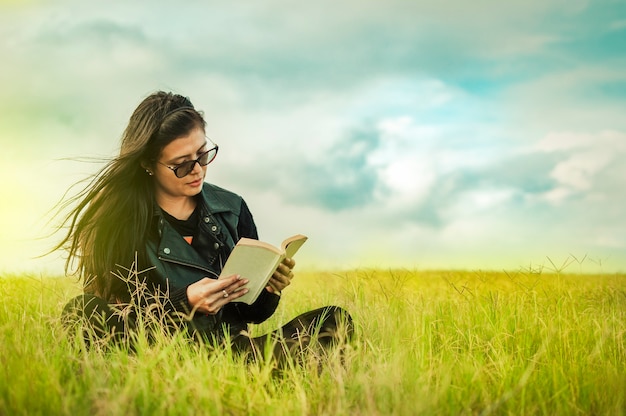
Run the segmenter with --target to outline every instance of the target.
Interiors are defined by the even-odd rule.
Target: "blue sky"
[[[112,156],[132,109],[149,93],[163,89],[185,94],[206,114],[208,134],[220,145],[220,156],[210,167],[206,179],[243,195],[254,213],[262,238],[275,244],[291,233],[306,233],[311,239],[298,258],[302,267],[371,267],[509,269],[549,266],[575,259],[572,271],[626,271],[626,197],[622,189],[626,175],[626,3],[618,1],[480,1],[476,2],[378,1],[317,2],[310,4],[274,0],[258,2],[189,1],[182,4],[114,1],[96,5],[78,2],[0,2],[0,51],[4,62],[0,69],[0,137],[4,151],[1,158],[3,208],[1,217],[0,264],[5,270],[60,269],[56,257],[30,258],[50,245],[48,211],[71,184],[97,169],[98,164],[64,160],[71,158]]]

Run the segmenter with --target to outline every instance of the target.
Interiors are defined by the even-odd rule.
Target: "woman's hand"
[[[281,291],[285,289],[291,282],[294,276],[294,274],[292,270],[295,266],[295,261],[291,258],[285,258],[274,273],[270,279],[266,288],[269,292],[274,293],[280,295]]]
[[[188,286],[187,291],[188,301],[194,310],[212,315],[216,314],[223,306],[247,293],[248,289],[242,287],[248,283],[248,280],[237,275],[233,275],[226,278],[217,280],[208,278],[204,278]]]

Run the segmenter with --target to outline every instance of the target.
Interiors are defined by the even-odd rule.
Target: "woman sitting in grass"
[[[272,343],[274,357],[280,360],[307,349],[312,345],[327,347],[344,341],[352,335],[352,319],[342,308],[330,306],[304,313],[273,333],[255,338],[248,336],[248,324],[263,322],[275,312],[284,289],[292,282],[295,262],[289,257],[282,262],[257,300],[251,305],[233,302],[246,293],[246,276],[235,275],[218,279],[221,269],[237,241],[243,237],[258,239],[256,227],[247,205],[240,196],[204,181],[208,164],[215,159],[219,147],[205,135],[206,122],[187,97],[171,93],[157,92],[147,97],[135,110],[123,135],[120,154],[98,173],[88,187],[67,203],[75,205],[62,224],[68,225],[68,232],[56,248],[67,247],[69,254],[65,270],[83,277],[84,294],[70,301],[64,309],[65,322],[85,322],[93,330],[89,339],[128,340],[140,324],[154,323],[157,310],[164,329],[178,328],[215,345],[230,344],[234,350],[255,355],[267,350],[265,345]]]

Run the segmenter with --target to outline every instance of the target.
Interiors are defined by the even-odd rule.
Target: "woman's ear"
[[[152,176],[154,174],[151,167],[150,167],[148,163],[144,162],[141,162],[140,164],[141,166],[149,176]]]

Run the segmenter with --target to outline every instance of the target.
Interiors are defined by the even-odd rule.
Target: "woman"
[[[57,248],[66,247],[69,253],[66,265],[67,273],[75,263],[75,270],[84,280],[84,295],[70,301],[63,312],[67,323],[76,317],[87,318],[100,337],[111,336],[115,339],[124,339],[137,320],[145,320],[145,314],[132,313],[129,317],[117,312],[125,305],[140,305],[143,311],[161,311],[166,323],[181,321],[185,330],[204,339],[228,340],[236,350],[257,354],[265,349],[265,342],[280,340],[274,352],[279,359],[284,358],[285,342],[306,347],[310,331],[319,331],[319,344],[331,344],[352,334],[351,318],[342,308],[326,307],[301,315],[273,334],[251,339],[247,334],[248,324],[263,322],[275,312],[283,290],[292,282],[295,262],[288,258],[282,262],[257,300],[251,305],[233,302],[247,292],[245,276],[229,276],[218,279],[221,269],[234,246],[241,237],[258,238],[254,220],[245,202],[240,196],[204,181],[208,164],[215,160],[219,147],[205,135],[205,121],[186,96],[158,91],[144,99],[133,113],[123,134],[120,154],[100,171],[87,188],[67,203],[76,204],[64,221],[69,230]]]

